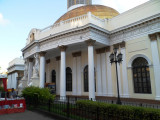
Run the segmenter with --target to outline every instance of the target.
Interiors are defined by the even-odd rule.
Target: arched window
[[[139,57],[135,59],[132,64],[133,77],[134,87],[134,92],[137,93],[151,93],[151,89],[150,76],[150,71],[147,60],[141,57]]]
[[[52,70],[52,83],[56,83],[56,71],[54,70]]]
[[[88,82],[89,84],[88,79],[88,65],[86,65],[84,69],[84,92],[88,92],[89,90],[89,85]],[[95,93],[96,91],[96,76],[95,77]],[[95,73],[95,68],[94,71],[94,75],[97,75]]]
[[[66,70],[66,91],[72,91],[72,72],[71,68],[67,67]]]

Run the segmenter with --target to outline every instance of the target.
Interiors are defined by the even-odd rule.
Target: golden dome
[[[56,23],[60,23],[58,22],[64,21],[68,19],[80,16],[88,13],[89,12],[90,12],[94,15],[102,19],[109,18],[111,18],[115,16],[119,15],[119,11],[118,13],[115,9],[105,6],[101,5],[85,5],[87,6],[82,6],[74,9],[70,11],[69,11],[66,13],[55,22]]]

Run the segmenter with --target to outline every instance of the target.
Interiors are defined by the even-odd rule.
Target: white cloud
[[[0,25],[7,25],[9,22],[9,20],[5,19],[1,13],[0,14]]]
[[[115,9],[121,13],[133,8],[150,0],[93,0],[93,4],[100,4],[105,5],[111,7]]]

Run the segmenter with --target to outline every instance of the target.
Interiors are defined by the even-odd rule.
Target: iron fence
[[[99,107],[95,108],[97,109],[93,111],[93,108],[91,107],[82,107],[76,104],[76,101],[79,100],[88,100],[85,98],[80,98],[74,97],[76,98],[69,98],[68,96],[66,100],[61,100],[58,98],[52,101],[53,100],[41,100],[37,98],[39,97],[27,97],[26,95],[26,103],[28,108],[34,108],[50,112],[51,113],[53,113],[57,115],[63,116],[67,119],[80,120],[141,120],[138,118],[130,117],[130,115],[125,113],[120,113],[122,114],[116,113],[117,114],[110,112],[112,111],[107,111],[103,110]],[[160,120],[160,118],[152,118],[152,116],[151,116],[147,119],[150,120]],[[114,101],[107,101],[108,102],[106,103],[110,103],[114,104]],[[102,102],[106,102],[106,101],[99,101]],[[138,106],[142,106],[144,105],[140,105]],[[101,112],[104,111],[106,112]]]

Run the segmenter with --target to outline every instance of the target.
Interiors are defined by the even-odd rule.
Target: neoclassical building
[[[65,99],[67,95],[82,96],[88,96],[93,99],[97,96],[103,96],[116,97],[117,95],[116,69],[115,64],[111,65],[109,56],[113,52],[113,48],[117,48],[119,53],[123,54],[123,62],[117,66],[118,71],[117,76],[118,74],[120,96],[123,98],[132,98],[145,99],[160,100],[160,6],[160,0],[151,0],[145,3],[127,11],[121,14],[113,8],[101,5],[92,5],[92,0],[68,0],[68,11],[57,20],[54,24],[43,29],[32,29],[29,34],[27,40],[26,45],[22,50],[25,61],[25,70],[24,77],[22,81],[24,88],[28,85],[43,87],[45,87],[45,83],[56,83],[56,94],[60,96],[61,99]]]

